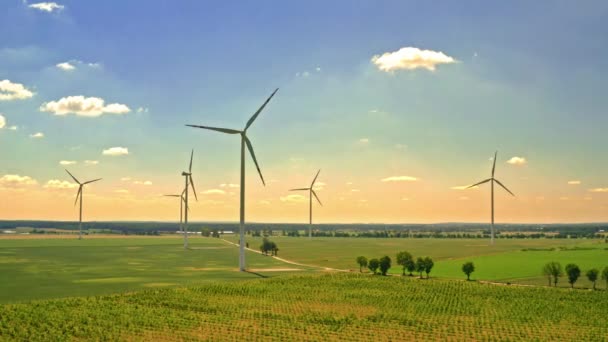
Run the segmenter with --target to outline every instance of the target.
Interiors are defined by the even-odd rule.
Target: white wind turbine
[[[246,145],[255,164],[258,173],[264,185],[266,185],[260,169],[251,143],[249,139],[246,135],[247,131],[258,116],[278,90],[277,88],[247,122],[245,128],[241,130],[196,125],[185,125],[190,127],[206,129],[228,134],[240,134],[241,138],[241,152],[240,159],[241,163],[240,182],[240,226],[239,231],[240,235],[239,246],[240,251],[239,256],[239,267],[240,271],[245,271],[245,255],[244,251],[245,245],[244,229],[245,221],[245,147]]]
[[[79,219],[79,239],[82,239],[82,222],[83,200],[83,186],[101,180],[101,178],[92,180],[82,183],[79,181],[66,169],[66,171],[71,177],[75,182],[79,184],[79,187],[74,205],[77,206],[75,205],[79,202],[78,201],[80,197]]]
[[[174,194],[164,195],[162,196],[169,197],[176,197],[180,198],[180,219],[179,224],[180,232],[184,233],[183,224],[183,205],[185,202],[185,196],[184,198],[185,189],[184,189],[181,194]],[[189,210],[189,208],[186,209]]]
[[[186,209],[184,212],[184,222],[183,226],[184,242],[184,248],[187,249],[188,247],[188,207],[189,209],[188,201],[189,187],[192,186],[192,190],[195,196],[196,201],[198,201],[197,195],[192,177],[193,150],[192,149],[188,172],[183,171],[181,175],[185,177],[185,186],[183,194],[184,194],[184,201]]]
[[[489,178],[480,182],[467,187],[467,189],[489,182],[491,183],[491,243],[493,246],[495,237],[494,222],[494,183],[496,183],[504,189],[513,196],[515,196],[510,190],[497,179],[494,177],[495,173],[496,162],[497,156],[497,150],[493,160],[493,165],[492,169],[491,178]]]
[[[321,206],[322,206],[322,204],[319,198],[314,190],[314,185],[319,175],[320,171],[319,169],[311,184],[309,188],[304,188],[290,189],[290,191],[308,191],[309,193],[309,239],[311,239],[312,235],[312,199],[313,195]]]

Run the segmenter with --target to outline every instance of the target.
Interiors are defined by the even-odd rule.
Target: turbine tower
[[[88,181],[82,183],[75,178],[66,168],[65,170],[71,177],[75,182],[79,184],[79,186],[76,198],[74,205],[77,206],[75,205],[79,202],[78,201],[80,197],[79,216],[79,235],[78,239],[81,240],[82,238],[82,222],[83,200],[83,191],[84,185],[85,185],[101,180],[101,178]]]
[[[245,145],[247,147],[255,165],[262,182],[265,185],[264,179],[257,161],[255,155],[252,145],[249,139],[246,135],[247,131],[258,116],[279,89],[277,88],[247,122],[245,128],[241,130],[195,125],[187,125],[185,126],[210,130],[228,134],[238,134],[241,136],[240,173],[240,225],[239,229],[240,237],[239,247],[240,251],[239,256],[239,267],[240,271],[245,271],[246,267],[245,262],[245,239],[244,235],[245,217]]]
[[[320,171],[319,169],[311,184],[309,188],[304,188],[290,189],[290,191],[309,191],[309,239],[313,238],[312,237],[312,199],[313,195],[321,206],[322,206],[322,204],[319,198],[314,190],[314,185],[319,175]]]
[[[491,183],[491,245],[494,245],[495,234],[494,225],[494,183],[496,183],[513,196],[515,196],[510,190],[497,179],[494,177],[495,173],[496,162],[497,156],[497,150],[493,160],[493,165],[491,175],[492,177],[467,187],[467,189],[489,182]]]
[[[185,187],[183,191],[184,197],[185,207],[187,208],[184,212],[184,222],[183,226],[184,242],[184,249],[188,249],[188,210],[189,206],[188,203],[189,188],[191,184],[194,195],[197,202],[198,200],[197,195],[192,177],[193,150],[192,149],[188,172],[183,171],[181,175],[185,177]]]
[[[180,217],[179,224],[180,232],[184,233],[182,232],[184,231],[183,226],[183,205],[185,201],[184,195],[185,191],[185,189],[184,189],[181,194],[174,194],[164,195],[162,196],[169,197],[176,197],[180,198]],[[188,211],[191,209],[187,208]]]

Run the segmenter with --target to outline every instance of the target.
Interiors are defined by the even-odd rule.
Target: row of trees
[[[564,270],[559,262],[549,262],[543,267],[542,271],[543,275],[547,277],[549,286],[553,283],[556,287],[560,277],[564,276]],[[582,272],[578,265],[574,264],[568,264],[565,268],[565,273],[568,277],[568,281],[572,288],[580,276]],[[586,274],[587,278],[593,283],[593,289],[596,290],[596,283],[600,276],[600,270],[594,268],[587,271]],[[608,290],[608,266],[601,271],[601,278],[606,281],[606,286]]]
[[[434,266],[433,260],[429,257],[419,257],[415,260],[411,253],[404,251],[397,253],[396,259],[398,265],[402,266],[402,275],[405,276],[407,270],[409,276],[413,276],[413,272],[419,273],[419,277],[422,278],[422,274],[426,273],[427,280],[431,271]],[[373,274],[377,274],[379,269],[381,275],[385,275],[391,267],[392,258],[385,256],[379,259],[374,258],[369,260],[364,256],[358,256],[356,261],[360,268],[360,272],[363,272],[363,268],[367,267]]]
[[[262,245],[261,243],[260,249],[263,254],[266,255],[270,252],[272,256],[276,256],[278,253],[279,249],[276,244],[275,242],[271,241],[267,238],[263,238]]]

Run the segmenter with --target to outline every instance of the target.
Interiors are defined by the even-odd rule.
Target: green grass
[[[0,273],[2,277],[0,284],[0,303],[13,302],[35,299],[106,294],[155,287],[175,286],[221,280],[230,281],[249,279],[259,277],[255,274],[238,272],[238,248],[218,239],[196,237],[190,238],[190,250],[184,250],[182,239],[174,237],[86,238],[80,241],[73,237],[62,239],[0,239]],[[274,259],[249,252],[247,256],[248,267],[262,269],[291,267]],[[260,271],[261,276],[276,276],[282,272],[268,272]]]
[[[250,340],[283,341],[355,340],[394,341],[417,340],[604,341],[608,335],[606,316],[607,292],[562,289],[503,286],[452,280],[420,280],[403,277],[386,277],[351,274],[328,274],[313,276],[296,276],[254,280],[237,283],[215,283],[171,289],[157,289],[128,294],[52,300],[0,306],[0,335],[2,339],[36,341],[63,340],[128,340],[132,341],[195,340]]]

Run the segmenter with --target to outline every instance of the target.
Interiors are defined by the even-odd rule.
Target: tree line
[[[574,285],[580,277],[582,272],[579,266],[571,263],[567,264],[564,269],[559,262],[549,262],[542,268],[542,274],[548,278],[548,284],[550,287],[552,283],[556,288],[560,277],[566,275],[569,283],[573,289]],[[593,283],[593,289],[596,290],[596,281],[600,278],[606,282],[606,287],[608,291],[608,265],[601,272],[596,268],[589,269],[586,273],[587,279]]]
[[[419,278],[422,279],[425,272],[427,280],[434,266],[434,261],[429,257],[419,257],[415,260],[411,253],[405,251],[397,253],[396,258],[397,264],[402,267],[402,275],[405,276],[407,271],[409,276],[413,276],[413,272],[419,273]],[[363,272],[363,268],[367,268],[374,274],[386,275],[388,271],[391,267],[392,261],[388,255],[378,259],[374,258],[368,260],[365,256],[358,256],[356,261],[360,268],[360,272]]]

